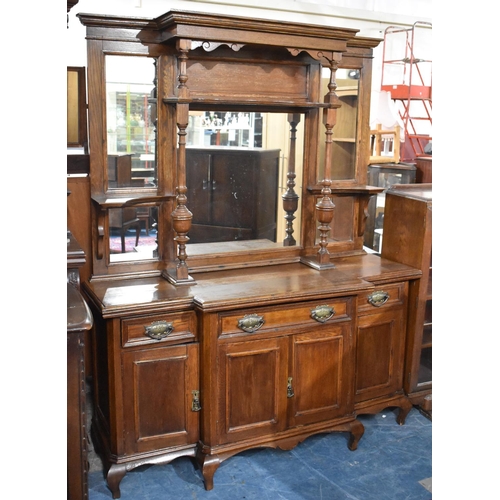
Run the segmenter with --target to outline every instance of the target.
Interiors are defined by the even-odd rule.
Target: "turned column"
[[[283,246],[292,246],[296,245],[296,241],[293,236],[293,222],[295,219],[295,213],[298,207],[298,200],[299,198],[294,189],[296,175],[295,171],[296,151],[296,136],[297,126],[300,121],[300,113],[290,113],[288,116],[288,121],[290,125],[289,162],[288,161],[287,184],[287,191],[282,196],[283,204],[283,208],[286,213],[285,217],[286,223],[286,236],[283,242]]]
[[[333,129],[336,123],[337,110],[340,106],[339,99],[335,92],[337,86],[336,81],[336,73],[341,58],[340,54],[332,53],[332,59],[329,59],[330,69],[330,80],[328,84],[328,92],[324,97],[325,106],[323,113],[323,124],[325,127],[325,150],[324,177],[320,183],[322,187],[321,193],[322,197],[316,205],[316,216],[319,223],[320,240],[319,243],[320,246],[317,255],[319,269],[335,267],[330,261],[330,254],[327,247],[328,241],[328,235],[331,230],[330,225],[333,219],[333,214],[335,206],[331,198],[331,173],[333,134]]]
[[[187,209],[186,162],[186,131],[189,119],[189,90],[186,84],[188,78],[187,73],[187,54],[191,47],[191,42],[187,40],[180,40],[177,42],[179,71],[177,91],[176,118],[178,133],[177,170],[178,185],[176,189],[176,209],[171,213],[175,235],[174,240],[176,244],[176,268],[167,271],[167,279],[175,284],[192,284],[194,280],[188,274],[186,245],[189,240],[188,233],[191,227],[192,213]]]

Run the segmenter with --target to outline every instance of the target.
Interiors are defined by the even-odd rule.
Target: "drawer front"
[[[338,298],[340,299],[321,300],[283,306],[250,308],[228,313],[220,313],[219,318],[221,335],[259,332],[267,330],[295,326],[313,326],[351,319],[352,298]]]
[[[391,308],[394,306],[402,306],[405,302],[407,291],[407,282],[400,283],[385,285],[380,285],[358,296],[358,309],[359,313],[373,313],[378,310]]]
[[[185,311],[185,312],[144,316],[122,320],[122,346],[126,347],[163,342],[171,344],[183,342],[188,342],[196,340],[197,336],[196,329],[196,315],[194,311]]]

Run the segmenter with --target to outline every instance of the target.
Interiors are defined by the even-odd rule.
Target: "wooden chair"
[[[376,130],[370,130],[371,140],[372,154],[370,157],[370,163],[399,163],[400,159],[400,135],[401,127],[397,124],[393,130],[383,130],[381,125],[377,123]],[[393,154],[382,155],[383,150],[385,150]]]
[[[128,229],[135,227],[136,233],[136,239],[135,246],[138,246],[141,228],[140,220],[137,216],[135,208],[125,208],[121,209],[111,209],[109,212],[109,225],[111,229],[120,229],[121,245],[121,252],[125,253],[125,234]]]

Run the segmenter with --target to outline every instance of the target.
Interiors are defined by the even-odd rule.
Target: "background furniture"
[[[396,125],[393,130],[383,130],[381,124],[377,124],[375,129],[370,130],[370,134],[372,142],[372,154],[370,157],[370,163],[391,163],[398,164],[400,160],[400,126]]]
[[[368,216],[364,236],[364,245],[380,253],[382,247],[384,219],[385,193],[388,188],[395,184],[407,184],[415,182],[416,172],[416,168],[414,164],[400,163],[386,163],[382,164],[370,164],[368,167],[368,182],[370,185],[377,186],[384,188],[384,192],[378,194],[370,199],[368,206]]]
[[[118,154],[114,155],[110,154],[108,157],[108,179],[110,187],[126,187],[131,186],[131,182],[132,154]]]
[[[409,303],[415,305],[409,309],[407,345],[406,349],[405,390],[414,405],[420,405],[425,411],[432,412],[432,241],[432,184],[416,184],[414,185],[394,185],[387,191],[385,213],[386,228],[381,256],[423,270],[421,279],[410,282]]]
[[[114,209],[109,211],[109,225],[111,229],[118,229],[120,234],[121,242],[121,251],[125,253],[125,233],[131,228],[135,229],[135,246],[138,245],[141,229],[141,220],[137,217],[136,208],[127,207],[129,208]]]
[[[88,477],[86,416],[85,412],[86,402],[85,379],[85,336],[92,326],[92,315],[79,290],[80,283],[79,268],[85,263],[85,254],[71,234],[68,246],[67,267],[68,271],[67,292],[67,487],[69,500],[82,500],[88,498]]]
[[[416,170],[417,168],[416,177],[416,183],[432,183],[432,156],[429,157],[423,156],[415,158]]]

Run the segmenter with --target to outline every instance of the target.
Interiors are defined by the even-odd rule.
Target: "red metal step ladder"
[[[426,156],[424,149],[432,139],[432,64],[431,51],[432,23],[418,21],[409,28],[390,26],[385,29],[384,36],[381,90],[389,92],[403,123],[405,140],[404,145],[401,149],[401,162],[410,162],[421,156]]]

